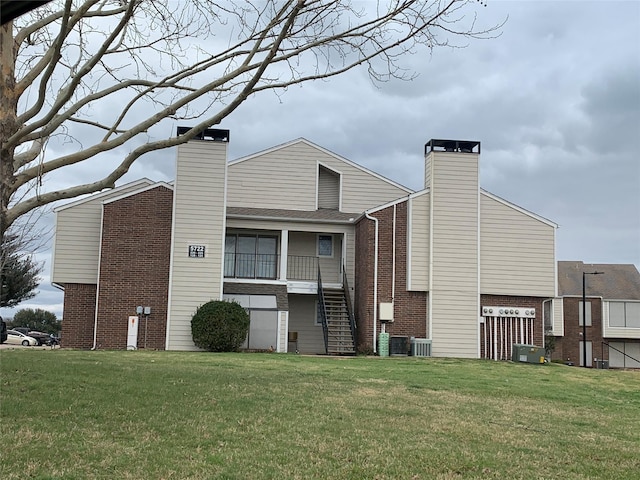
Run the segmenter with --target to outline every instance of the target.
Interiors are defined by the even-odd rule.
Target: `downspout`
[[[395,302],[396,273],[396,220],[397,204],[394,204],[393,215],[393,229],[392,252],[392,292],[391,296],[392,304],[393,306]]]
[[[96,350],[97,346],[97,338],[98,316],[99,310],[98,312],[100,285],[100,273],[101,267],[102,247],[102,243],[104,220],[104,202],[101,209],[100,230],[99,250],[98,261],[98,269],[96,289],[95,311],[94,314],[94,323],[93,344],[90,350],[92,351]]]
[[[365,217],[370,220],[374,221],[375,225],[374,248],[374,271],[373,304],[373,352],[377,354],[377,294],[378,272],[378,219],[374,217],[370,216],[368,212],[365,212]]]
[[[433,248],[434,244],[433,239],[433,229],[434,225],[433,218],[434,213],[433,208],[435,193],[430,185],[429,212],[429,254],[428,277],[428,293],[427,300],[428,330],[427,334],[429,339],[433,341],[433,302],[434,298],[433,285],[433,263],[434,259],[433,252]],[[432,165],[432,170],[431,177],[433,177],[434,166]]]
[[[481,327],[480,322],[481,308],[481,192],[479,186],[479,162],[477,163],[478,173],[477,202],[476,206],[477,210],[477,224],[476,228],[477,242],[477,248],[476,252],[477,260],[477,305],[476,310],[477,314],[476,318],[477,332],[477,358],[481,358],[481,346],[480,331]]]
[[[94,317],[95,317],[94,324],[93,345],[90,350],[92,351],[96,350],[97,346],[97,337],[98,315],[98,302],[99,284],[98,287],[96,294],[96,311]]]

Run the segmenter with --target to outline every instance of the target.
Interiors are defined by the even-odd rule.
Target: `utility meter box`
[[[523,344],[513,344],[512,355],[512,361],[524,363],[533,363],[540,364],[545,363],[545,349],[539,346]]]

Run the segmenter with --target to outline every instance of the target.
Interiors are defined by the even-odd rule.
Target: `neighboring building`
[[[196,350],[191,338],[190,319],[198,306],[212,299],[235,299],[250,311],[251,325],[245,349],[347,354],[378,349],[379,332],[421,339],[434,356],[510,359],[512,343],[544,344],[544,304],[551,305],[556,294],[555,224],[479,188],[479,142],[432,140],[425,145],[425,189],[415,192],[301,138],[235,161],[227,162],[228,131],[211,129],[177,148],[177,175],[172,184],[144,179],[58,207],[52,281],[65,289],[63,335],[66,345],[79,348],[152,348],[174,350]]]
[[[551,328],[551,333],[557,338],[552,358],[583,366],[583,272],[588,274],[585,276],[586,320],[586,349],[588,367],[599,366],[598,361],[603,361],[611,367],[618,368],[640,368],[640,274],[633,264],[585,264],[579,261],[559,261],[558,266],[558,291],[561,298],[558,304],[557,318],[562,320]],[[595,276],[592,272],[601,272]]]

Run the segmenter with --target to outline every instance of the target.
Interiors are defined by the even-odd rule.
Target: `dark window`
[[[273,236],[234,234],[226,235],[225,244],[225,256],[224,273],[225,277],[238,278],[250,278],[275,279],[277,274],[277,237]]]

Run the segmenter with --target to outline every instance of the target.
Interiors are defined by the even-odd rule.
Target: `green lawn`
[[[1,383],[0,478],[129,479],[255,479],[447,479],[468,478],[533,479],[640,479],[640,372],[591,370],[554,365],[531,365],[503,362],[413,358],[328,358],[273,354],[225,354],[158,352],[35,350],[1,350],[0,355]]]

